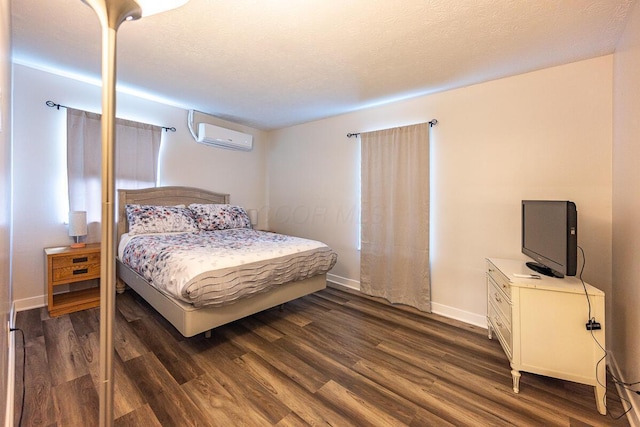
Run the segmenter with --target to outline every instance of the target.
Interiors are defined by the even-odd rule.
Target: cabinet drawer
[[[511,325],[501,314],[492,301],[489,301],[488,308],[488,319],[491,324],[490,326],[496,333],[510,362],[513,356],[512,347],[512,338]]]
[[[79,281],[91,279],[99,277],[100,273],[100,263],[88,264],[84,264],[75,265],[59,268],[54,268],[52,271],[52,280],[55,284],[56,282],[69,283],[75,281]]]
[[[489,261],[487,261],[487,273],[489,277],[493,280],[502,291],[508,297],[510,302],[511,296],[511,291],[509,279],[494,265]]]
[[[53,257],[52,262],[52,266],[53,270],[68,267],[75,267],[88,265],[93,264],[100,264],[100,252],[95,253],[81,254],[72,254]]]
[[[512,305],[511,301],[504,292],[500,286],[496,284],[492,277],[488,275],[487,278],[487,285],[488,301],[492,302],[495,306],[501,313],[505,319],[507,319],[511,324],[512,314]]]

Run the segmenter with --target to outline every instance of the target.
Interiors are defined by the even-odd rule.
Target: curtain
[[[67,108],[67,158],[69,211],[82,210],[87,212],[88,231],[87,242],[100,241],[101,202],[101,160],[102,154],[101,131],[101,115],[93,113]],[[162,131],[161,127],[116,118],[115,130],[116,152],[115,164],[116,188],[142,188],[155,186],[157,179],[157,167]]]
[[[361,291],[366,294],[386,298],[389,302],[408,305],[427,312],[431,312],[430,291],[429,253],[429,123],[414,125],[361,134]]]

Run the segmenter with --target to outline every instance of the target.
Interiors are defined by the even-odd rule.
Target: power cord
[[[601,384],[597,375],[599,365],[606,360],[608,353],[606,349],[600,344],[594,334],[594,330],[600,329],[592,327],[597,324],[595,317],[592,317],[591,310],[591,305],[586,285],[582,277],[586,262],[586,258],[585,253],[582,247],[578,246],[578,248],[582,255],[582,264],[579,275],[579,280],[581,281],[587,301],[588,307],[588,319],[587,326],[592,338],[599,348],[603,351],[604,355],[596,364],[596,380],[598,381],[599,385],[606,388],[606,384]],[[640,384],[640,381],[630,383],[626,383],[617,378],[609,371],[610,374],[614,383],[621,386],[625,389],[640,395],[640,391],[631,389],[630,387]],[[607,410],[608,414],[612,419],[617,420],[626,415],[633,408],[631,402],[627,399],[621,396],[619,396],[622,401],[626,402],[629,408],[620,415],[615,417]],[[603,398],[605,407],[606,407],[606,393]]]
[[[22,397],[20,417],[19,419],[18,426],[19,427],[22,425],[22,421],[24,412],[25,399],[26,391],[25,377],[26,365],[26,350],[25,335],[23,330],[18,328],[9,328],[10,332],[19,331],[22,337],[23,360],[22,369]]]

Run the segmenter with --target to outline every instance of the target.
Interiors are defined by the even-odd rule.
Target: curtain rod
[[[438,124],[438,120],[437,119],[433,119],[428,122],[431,128],[432,127]],[[360,135],[360,133],[347,133],[347,135],[345,135],[349,138],[354,137],[356,137]]]
[[[46,100],[46,105],[53,108],[54,107],[58,110],[61,108],[69,108],[69,107],[59,104],[52,102],[54,101],[49,100],[47,102]],[[176,128],[174,127],[166,127],[162,126],[161,128],[165,131],[167,132],[169,131],[176,132]]]

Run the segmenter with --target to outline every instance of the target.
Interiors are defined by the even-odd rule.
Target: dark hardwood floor
[[[115,426],[295,426],[318,425],[345,426],[464,426],[544,425],[553,426],[628,426],[623,409],[614,386],[609,384],[607,395],[608,417],[597,413],[593,387],[522,373],[520,394],[513,394],[509,364],[498,342],[487,338],[486,330],[433,315],[426,315],[396,308],[350,292],[330,288],[286,304],[284,311],[272,309],[214,330],[210,340],[201,335],[185,339],[131,290],[117,296],[115,336]],[[17,313],[17,324],[26,334],[26,397],[22,426],[97,426],[98,398],[99,308],[50,318],[44,308]],[[17,338],[16,365],[16,424],[21,411],[22,342]]]

